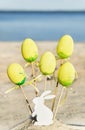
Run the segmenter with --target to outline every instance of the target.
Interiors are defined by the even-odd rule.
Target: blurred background
[[[33,40],[42,41],[55,41],[59,39],[62,35],[67,34],[71,35],[76,42],[85,42],[85,1],[83,0],[0,0],[0,41],[21,41],[26,38],[32,38]]]

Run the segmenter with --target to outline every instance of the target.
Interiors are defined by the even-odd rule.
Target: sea
[[[66,34],[71,35],[74,41],[77,42],[85,42],[85,11],[65,11],[35,11],[0,11],[0,41],[22,41],[26,38],[32,38],[33,40],[40,41],[58,41],[60,37]]]

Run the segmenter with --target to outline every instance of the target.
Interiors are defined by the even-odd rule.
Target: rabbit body
[[[53,123],[53,119],[52,121],[53,117],[53,112],[50,110],[52,109],[50,109],[46,106],[44,104],[44,98],[42,97],[37,97],[33,99],[33,103],[35,104],[34,111],[32,114],[32,117],[36,117],[35,116],[37,117],[37,121],[33,124],[36,125],[49,125]],[[49,99],[54,98],[54,96],[52,97]]]

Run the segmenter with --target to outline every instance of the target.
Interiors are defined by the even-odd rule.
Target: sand
[[[13,91],[7,94],[4,92],[14,86],[14,84],[10,82],[10,81],[7,76],[6,69],[7,71],[7,66],[11,63],[15,62],[20,63],[23,67],[26,63],[22,57],[20,48],[21,44],[21,42],[8,43],[2,42],[0,44],[0,130],[52,130],[50,129],[57,130],[85,130],[85,83],[85,44],[83,43],[75,43],[74,48],[75,46],[73,54],[70,60],[74,65],[78,73],[78,78],[74,83],[69,90],[67,99],[64,105],[61,107],[60,108],[57,114],[56,120],[53,125],[45,127],[36,127],[31,124],[30,126],[29,121],[29,119],[28,118],[30,114],[27,109],[24,97],[23,96],[20,89]],[[52,53],[56,54],[55,48],[57,44],[56,42],[36,42],[39,48],[39,53],[40,55],[44,52],[48,50],[54,52]],[[26,86],[28,87],[24,87],[24,90],[29,99],[31,106],[33,107],[32,99],[35,97],[34,89],[30,86]],[[43,91],[43,89],[44,83],[42,79],[42,82],[38,83],[38,87],[41,92]],[[54,90],[55,82],[54,84],[53,82],[51,87],[48,80],[47,83],[47,89],[48,89]],[[29,76],[31,75],[31,68],[29,67],[30,68],[25,68],[26,71]],[[48,101],[48,105],[50,106],[50,104]]]

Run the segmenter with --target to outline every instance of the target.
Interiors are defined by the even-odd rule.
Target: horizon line
[[[81,13],[85,12],[85,10],[0,10],[0,13],[4,13],[8,12],[9,13],[14,13],[12,12],[16,13],[19,12],[20,13],[24,12],[24,13],[28,12],[32,13],[30,12],[36,13],[40,12],[43,13],[48,12],[49,13],[53,12],[54,13],[58,13],[56,12],[60,13],[58,12],[63,13],[61,12],[65,13],[63,12],[70,12],[68,13],[72,12],[76,13],[74,12],[78,13],[76,12],[83,12]]]

